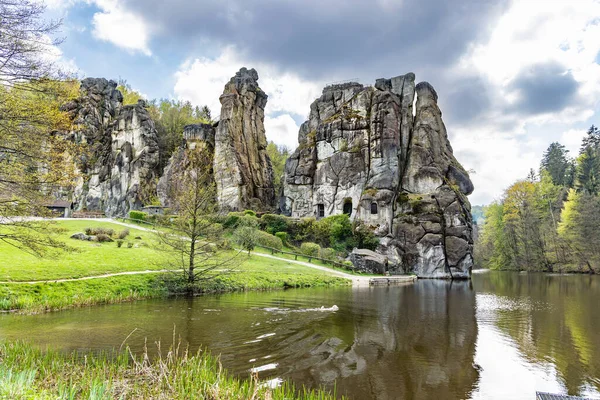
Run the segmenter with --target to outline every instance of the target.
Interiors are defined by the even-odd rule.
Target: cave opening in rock
[[[351,198],[347,198],[344,200],[343,209],[343,213],[349,215],[347,216],[351,216],[352,212],[352,200]]]
[[[372,202],[374,203],[371,203],[371,214],[378,214],[378,204],[376,202]]]

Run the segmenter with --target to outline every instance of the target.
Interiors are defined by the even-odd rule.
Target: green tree
[[[564,146],[557,142],[553,142],[544,153],[542,159],[540,169],[542,171],[547,171],[552,179],[552,182],[556,185],[566,185],[568,178],[568,174],[570,163],[568,156],[569,151]]]
[[[559,233],[573,251],[580,264],[586,265],[590,272],[596,272],[593,266],[600,261],[600,198],[584,192],[579,192],[571,190],[561,214],[561,221],[558,228]]]
[[[117,90],[119,90],[123,96],[123,105],[133,105],[138,103],[138,101],[142,99],[142,95],[138,92],[132,89],[132,87],[128,84],[126,80],[119,79]]]
[[[282,189],[284,176],[285,164],[286,161],[289,156],[289,149],[285,146],[280,146],[276,145],[273,141],[270,141],[267,146],[267,153],[269,156],[273,168],[273,172],[275,192],[278,197]]]
[[[162,99],[159,101],[153,100],[150,104],[149,111],[158,131],[158,141],[160,153],[160,169],[165,167],[174,150],[182,144],[183,138],[183,130],[186,125],[202,123],[213,123],[210,119],[210,110],[205,106],[201,108],[195,107],[189,102]]]
[[[185,173],[179,181],[175,183],[172,191],[173,199],[172,207],[177,214],[175,221],[169,225],[169,229],[164,231],[160,230],[156,233],[161,244],[161,248],[172,255],[171,268],[182,270],[188,290],[194,292],[197,282],[213,279],[217,276],[224,273],[223,269],[230,264],[232,258],[225,256],[221,250],[224,239],[222,226],[213,222],[210,216],[218,211],[216,199],[216,186],[212,177],[212,153],[207,149],[198,149],[190,153],[188,159],[189,163]]]
[[[249,257],[251,251],[255,248],[258,243],[258,229],[248,226],[240,226],[234,231],[233,236],[235,243],[239,245],[242,249],[247,251]]]
[[[61,105],[73,99],[78,93],[78,83],[74,81],[59,81],[66,76],[45,56],[51,46],[60,43],[49,39],[60,26],[60,22],[47,22],[43,20],[44,6],[39,2],[24,0],[0,1],[0,240],[38,255],[44,254],[50,248],[64,246],[45,233],[53,231],[48,223],[29,221],[22,218],[34,215],[41,216],[50,215],[45,205],[62,189],[71,185],[75,177],[73,160],[76,154],[75,149],[66,138],[57,132],[70,130],[71,122],[68,113],[60,110]]]

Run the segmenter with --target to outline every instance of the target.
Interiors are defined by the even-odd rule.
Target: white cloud
[[[63,72],[70,74],[75,74],[80,71],[74,60],[65,58],[63,52],[59,47],[54,45],[52,40],[49,36],[45,35],[42,38],[43,49],[41,56],[46,62],[51,63]]]
[[[152,54],[149,47],[150,33],[150,27],[142,17],[128,11],[116,0],[92,0],[102,11],[94,14],[92,21],[94,28],[92,33],[98,39],[109,42],[128,51],[135,52],[140,52],[149,56]]]
[[[575,157],[579,154],[579,150],[581,146],[583,138],[586,136],[586,129],[569,129],[562,134],[559,141],[562,144],[570,151],[570,156]]]
[[[459,161],[478,172],[472,176],[476,190],[471,197],[472,203],[486,203],[500,196],[503,190],[514,181],[525,177],[530,168],[537,169],[543,152],[552,141],[558,140],[576,155],[584,132],[566,128],[575,124],[580,124],[593,116],[598,107],[600,96],[600,66],[595,62],[600,50],[600,2],[593,0],[548,0],[541,6],[538,0],[514,1],[492,30],[489,40],[472,45],[470,49],[452,69],[451,73],[461,75],[478,74],[483,76],[492,102],[488,112],[475,121],[476,126],[461,126],[456,122],[450,131],[453,147],[456,151]],[[518,94],[511,85],[524,69],[544,63],[554,63],[562,66],[571,73],[578,85],[577,92],[571,101],[561,111],[532,115],[509,109],[511,104],[518,104]]]
[[[242,67],[255,68],[259,75],[259,84],[262,89],[269,97],[265,111],[265,126],[268,139],[278,144],[285,145],[292,149],[297,146],[297,136],[299,128],[292,116],[307,117],[312,101],[319,96],[322,83],[305,81],[296,75],[288,72],[280,72],[272,66],[259,62],[253,62],[241,57],[234,47],[227,47],[219,56],[213,59],[207,58],[198,58],[185,62],[175,74],[176,82],[173,90],[178,99],[188,100],[197,105],[208,105],[214,115],[218,115],[220,108],[219,97],[222,93],[225,85],[234,74]]]
[[[61,10],[69,8],[79,1],[80,0],[45,0],[44,5],[51,9],[57,10]]]
[[[298,145],[298,135],[299,127],[294,120],[289,114],[282,114],[282,115],[272,118],[268,116],[265,117],[265,127],[267,139],[274,142],[278,145],[286,146],[289,149],[295,149]]]

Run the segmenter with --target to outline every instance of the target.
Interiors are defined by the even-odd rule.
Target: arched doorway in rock
[[[349,215],[347,216],[351,216],[352,212],[352,199],[350,198],[346,198],[345,200],[344,198],[343,209],[343,213]]]

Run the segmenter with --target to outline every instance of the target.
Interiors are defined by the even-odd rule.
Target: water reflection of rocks
[[[293,380],[332,388],[336,385],[338,393],[345,394],[357,399],[467,398],[478,378],[478,370],[473,366],[477,331],[475,312],[475,295],[468,282],[421,281],[417,285],[400,288],[379,289],[363,288],[353,290],[352,310],[332,316],[325,326],[311,327],[322,338],[307,351],[304,346],[314,341],[314,337],[296,341],[297,351],[306,353],[297,359],[289,373]]]

